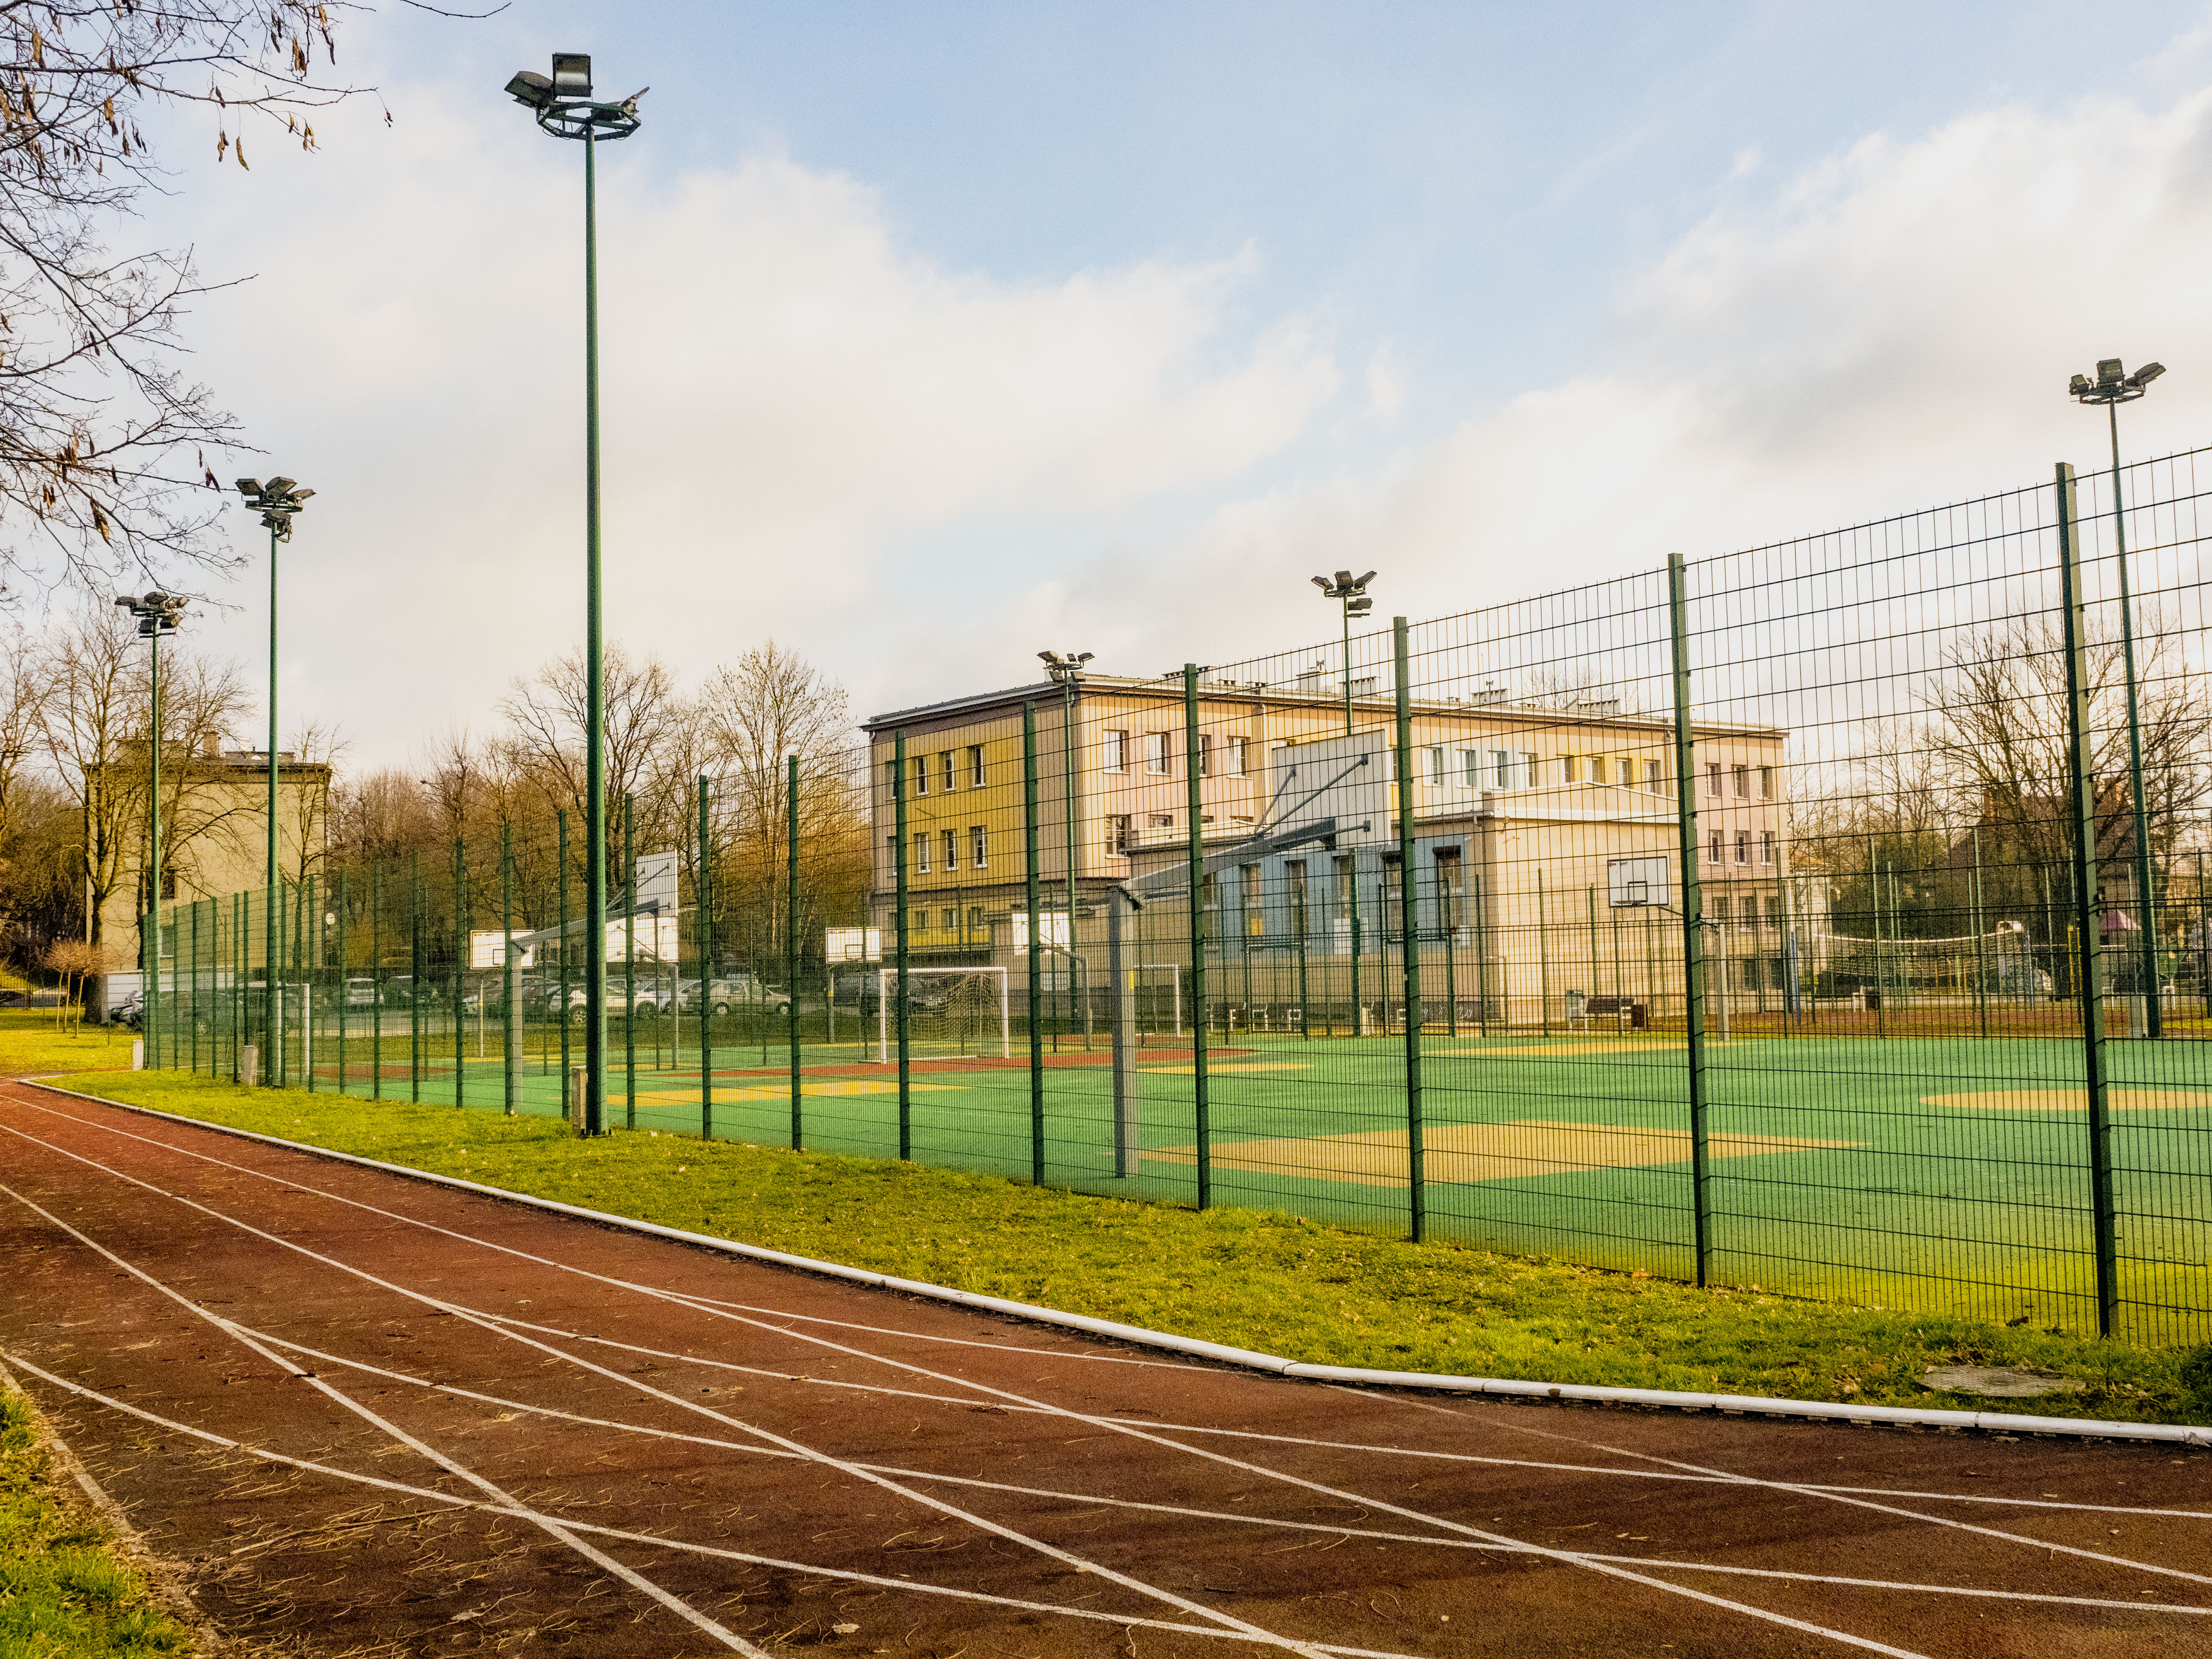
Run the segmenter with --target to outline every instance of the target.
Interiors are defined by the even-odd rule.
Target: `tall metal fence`
[[[1147,678],[1056,660],[1048,678],[875,718],[854,751],[701,781],[681,801],[609,803],[610,925],[604,944],[585,936],[580,822],[539,818],[378,862],[332,860],[274,889],[165,907],[149,1064],[237,1076],[250,1048],[264,1082],[355,1096],[551,1114],[581,1091],[587,1025],[605,1019],[602,1125],[896,1158],[1166,1202],[1239,1205],[1675,1278],[2179,1343],[2212,1338],[2212,897],[2203,871],[2212,763],[2196,453],[1722,556],[1413,624],[1367,617],[1354,572],[1336,573],[1328,636],[1297,651]],[[584,964],[597,949],[609,963],[604,1006],[585,1005]]]

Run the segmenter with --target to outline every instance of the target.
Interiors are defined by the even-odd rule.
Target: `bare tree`
[[[244,122],[281,123],[287,141],[314,148],[312,113],[355,90],[313,75],[315,54],[333,58],[336,28],[328,7],[313,0],[50,0],[0,7],[0,574],[47,586],[62,570],[80,575],[191,562],[211,567],[222,556],[206,535],[218,502],[193,490],[217,485],[204,452],[236,441],[236,422],[177,367],[184,307],[205,290],[189,251],[112,254],[100,232],[162,176],[141,119],[152,106],[198,105],[210,114],[216,155],[247,168]]]
[[[17,822],[21,810],[26,764],[37,750],[43,686],[30,644],[19,628],[0,646],[0,936],[5,936],[15,912],[17,892],[11,873]]]

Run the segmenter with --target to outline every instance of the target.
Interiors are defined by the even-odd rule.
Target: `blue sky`
[[[2198,315],[2212,230],[2212,18],[2203,6],[1291,6],[555,5],[523,3],[480,23],[388,10],[342,36],[341,68],[383,93],[325,120],[312,158],[252,129],[253,172],[219,166],[182,123],[178,190],[149,228],[198,245],[208,274],[258,273],[193,319],[200,362],[277,467],[322,489],[289,557],[287,708],[341,723],[360,763],[398,762],[455,723],[483,727],[501,689],[580,633],[577,155],[538,135],[497,87],[556,47],[592,51],[604,94],[650,84],[645,132],[604,157],[610,614],[616,633],[695,678],[764,634],[796,644],[851,687],[864,712],[1024,678],[1038,646],[1097,649],[1101,667],[1141,673],[1293,643],[1326,631],[1304,576],[1348,562],[1382,568],[1379,610],[1422,616],[2035,479],[2057,458],[2094,462],[2100,434],[2059,389],[2095,356],[2161,356],[2175,371],[2129,421],[2142,453],[2212,438],[2212,324]],[[254,567],[204,639],[257,661],[258,550]]]

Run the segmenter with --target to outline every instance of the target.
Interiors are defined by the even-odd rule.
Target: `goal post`
[[[1006,969],[1003,966],[988,967],[909,967],[906,973],[908,981],[927,976],[951,978],[995,978],[1001,1030],[1002,1058],[1011,1059],[1011,1028]],[[878,969],[878,1064],[890,1062],[890,1032],[889,1006],[899,973],[896,969]]]

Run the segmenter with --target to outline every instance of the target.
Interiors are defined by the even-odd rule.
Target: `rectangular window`
[[[1348,923],[1350,914],[1350,899],[1355,874],[1353,859],[1351,854],[1337,854],[1331,859],[1334,878],[1331,897],[1329,919],[1332,923]]]
[[[1708,842],[1708,862],[1717,865],[1723,861],[1723,836],[1720,831],[1711,832]]]
[[[1165,775],[1169,770],[1168,736],[1165,732],[1154,732],[1143,734],[1144,769],[1147,774]]]
[[[954,752],[950,750],[939,752],[941,785],[945,793],[952,793],[957,787]]]
[[[1226,739],[1226,776],[1243,777],[1247,775],[1247,738],[1233,735]]]
[[[1488,751],[1489,761],[1488,779],[1494,781],[1494,787],[1501,789],[1511,787],[1511,762],[1510,750]],[[1480,751],[1467,751],[1468,784],[1472,787],[1484,787],[1486,777]]]
[[[886,856],[884,867],[886,872],[885,879],[886,884],[895,880],[899,853],[896,835],[885,836]]]
[[[1771,866],[1776,863],[1777,844],[1777,836],[1773,830],[1762,831],[1759,863]]]
[[[1106,849],[1109,856],[1126,857],[1129,852],[1133,838],[1132,817],[1127,815],[1109,817],[1107,823],[1108,832]]]
[[[1243,920],[1243,932],[1246,937],[1260,937],[1265,934],[1265,905],[1262,887],[1262,866],[1256,865],[1244,865],[1239,868],[1239,907]]]
[[[1718,799],[1723,795],[1722,775],[1722,768],[1719,763],[1709,763],[1706,767],[1707,781],[1707,793],[1710,798]]]
[[[1712,899],[1709,907],[1711,915],[1715,921],[1728,921],[1731,916],[1731,900],[1725,896]]]
[[[1758,797],[1763,799],[1772,799],[1775,769],[1770,765],[1758,768]]]
[[[919,832],[912,836],[915,869],[918,873],[930,872],[931,836],[927,832]]]
[[[1101,763],[1103,770],[1110,773],[1125,773],[1127,766],[1127,732],[1124,730],[1108,730],[1102,732],[1101,745]]]
[[[1778,930],[1782,925],[1782,904],[1779,896],[1769,896],[1765,900],[1765,917],[1766,925],[1771,928]]]
[[[1747,765],[1735,765],[1732,769],[1733,794],[1736,799],[1747,799],[1749,794],[1749,778],[1750,769]]]
[[[1536,787],[1540,781],[1539,770],[1540,757],[1533,751],[1521,751],[1516,774],[1516,782],[1522,787]]]
[[[1735,840],[1735,863],[1740,866],[1747,866],[1750,863],[1751,839],[1749,830],[1738,831]]]
[[[1624,788],[1633,788],[1635,781],[1636,763],[1631,760],[1624,759],[1618,762],[1616,779],[1618,787]]]
[[[955,908],[947,907],[943,908],[941,917],[941,924],[944,930],[949,933],[956,931],[958,927],[958,913]]]
[[[926,795],[929,793],[930,774],[928,757],[911,757],[912,791],[915,795]]]
[[[987,775],[983,748],[981,744],[969,746],[967,750],[970,787],[981,787],[985,786]]]
[[[1568,755],[1562,757],[1562,781],[1571,783],[1582,781],[1584,776],[1583,757],[1573,755]]]
[[[1197,738],[1196,763],[1198,775],[1202,779],[1212,775],[1212,737],[1211,733],[1200,732]]]
[[[1444,930],[1455,930],[1462,925],[1462,859],[1461,848],[1456,847],[1437,848],[1435,852],[1435,900],[1437,910],[1437,925]]]
[[[1429,766],[1428,781],[1432,787],[1443,787],[1446,782],[1446,750],[1440,745],[1428,748]]]
[[[970,933],[980,933],[985,931],[984,914],[981,906],[971,906],[968,912],[968,927]]]
[[[948,828],[942,831],[942,847],[944,860],[944,868],[948,871],[955,871],[959,867],[957,836],[954,830]]]
[[[1654,760],[1644,763],[1645,787],[1651,792],[1656,793],[1664,793],[1663,774],[1661,764]]]
[[[896,792],[899,782],[897,761],[894,758],[884,761],[884,784],[887,790]]]
[[[1308,932],[1308,866],[1305,860],[1288,860],[1285,866],[1288,892],[1291,932],[1295,938],[1304,938]]]
[[[969,828],[971,867],[980,870],[988,867],[988,835],[986,826],[975,825]]]

